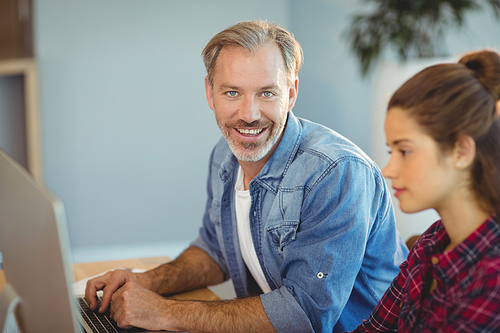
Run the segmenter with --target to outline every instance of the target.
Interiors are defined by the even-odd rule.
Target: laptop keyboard
[[[124,333],[141,332],[145,332],[145,330],[136,328],[128,329],[119,328],[116,324],[116,322],[110,318],[110,314],[109,307],[104,313],[100,313],[97,311],[92,311],[89,306],[86,299],[82,297],[77,298],[77,299],[81,315],[88,326],[91,328],[92,332],[99,333]],[[101,302],[101,298],[102,297],[98,296],[98,304],[97,308],[99,308]]]

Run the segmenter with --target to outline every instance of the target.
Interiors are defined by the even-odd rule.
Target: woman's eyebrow
[[[414,142],[410,139],[397,139],[399,140],[394,140],[392,143],[392,145],[397,145],[401,143],[407,142],[411,142],[409,143]],[[387,143],[385,144],[388,146],[391,144]]]

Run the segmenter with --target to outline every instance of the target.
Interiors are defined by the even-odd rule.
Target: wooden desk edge
[[[96,275],[115,268],[128,268],[151,269],[163,263],[171,261],[171,259],[167,256],[163,256],[161,257],[154,257],[131,259],[98,262],[80,263],[73,264],[73,268],[75,279],[76,281]],[[169,298],[183,300],[220,300],[220,298],[208,288],[199,289],[169,297]],[[0,291],[6,283],[4,272],[0,270]]]

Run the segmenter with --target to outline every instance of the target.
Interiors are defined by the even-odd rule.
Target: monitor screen
[[[35,182],[26,170],[0,149],[0,249],[3,258],[2,265],[7,283],[2,290],[0,301],[0,325],[1,330],[9,307],[19,301],[15,312],[21,331],[26,333],[39,332],[79,332],[79,326],[76,317],[77,312],[71,288],[73,278],[73,274],[69,261],[70,251],[68,234],[63,204],[47,191],[45,187]]]

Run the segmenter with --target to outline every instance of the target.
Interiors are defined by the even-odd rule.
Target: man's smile
[[[265,129],[265,128],[256,129],[238,128],[234,128],[241,134],[247,136],[256,136],[262,133]]]

